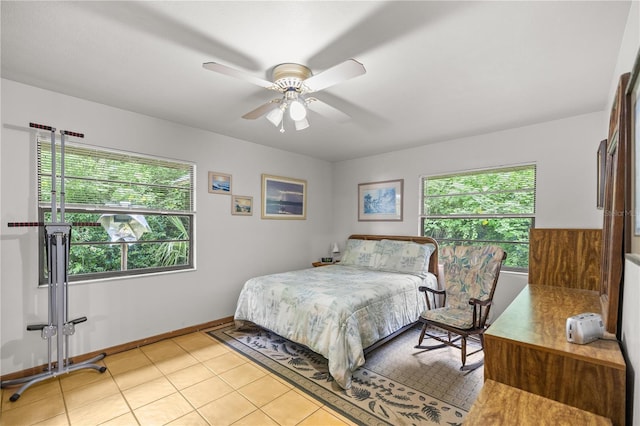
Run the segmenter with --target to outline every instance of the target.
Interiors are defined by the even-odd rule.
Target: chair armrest
[[[473,305],[488,306],[492,304],[492,301],[487,299],[488,300],[482,300],[475,298],[471,298],[469,301],[469,305]]]
[[[429,287],[424,286],[420,286],[419,289],[419,291],[426,292],[430,292],[436,294],[443,295],[446,293],[445,290],[441,290],[433,289]]]
[[[471,298],[468,304],[473,306],[473,328],[484,328],[486,323],[490,307],[493,303],[491,299],[482,300],[475,298]]]
[[[441,301],[443,307],[446,302],[446,291],[442,290],[436,290],[429,287],[423,286],[419,286],[419,291],[423,292],[426,300],[428,310],[434,309],[438,307],[438,300],[436,299],[436,295],[442,295],[443,297]],[[430,301],[429,293],[433,294]],[[433,300],[433,306],[431,305]]]

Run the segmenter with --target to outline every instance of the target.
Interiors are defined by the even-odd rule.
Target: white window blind
[[[157,212],[192,213],[194,209],[193,191],[194,175],[194,166],[189,163],[89,147],[65,144],[65,205],[69,208],[104,208],[134,210],[141,212]],[[38,204],[43,207],[51,206],[51,147],[50,142],[41,140],[38,144]],[[60,190],[60,171],[57,170],[57,189]],[[60,156],[60,149],[58,145],[56,152]],[[56,162],[59,169],[60,165],[59,158]]]

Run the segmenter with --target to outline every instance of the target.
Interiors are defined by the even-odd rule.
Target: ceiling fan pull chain
[[[284,133],[285,132],[284,125],[284,120],[282,120],[281,123],[280,133]]]

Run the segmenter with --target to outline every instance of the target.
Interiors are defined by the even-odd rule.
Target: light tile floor
[[[203,332],[196,332],[105,357],[101,362],[108,368],[103,374],[91,369],[80,370],[30,386],[15,403],[8,400],[19,387],[2,389],[0,426],[44,425],[243,425],[262,426],[275,425],[326,426],[355,424],[318,401],[258,365],[243,357]]]

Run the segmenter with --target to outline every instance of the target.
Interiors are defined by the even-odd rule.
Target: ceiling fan
[[[338,121],[347,121],[350,116],[310,95],[352,78],[359,76],[366,73],[364,66],[359,62],[353,59],[349,59],[318,74],[314,75],[308,67],[294,63],[284,63],[273,67],[271,82],[215,62],[207,62],[203,64],[203,68],[216,72],[241,79],[267,89],[282,93],[281,97],[275,98],[242,116],[246,119],[256,119],[266,114],[266,118],[276,127],[280,126],[280,132],[284,133],[284,114],[287,109],[290,117],[294,122],[296,130],[302,130],[310,126],[307,117],[307,109],[308,109]]]

